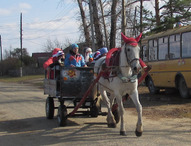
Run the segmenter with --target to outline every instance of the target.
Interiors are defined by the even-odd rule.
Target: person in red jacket
[[[53,69],[51,72],[51,68],[52,68],[56,65],[62,65],[63,67],[64,59],[65,59],[64,52],[63,53],[62,49],[58,48],[55,48],[52,53],[52,57],[51,57],[46,61],[44,62],[43,66],[46,71],[47,69],[47,78],[49,78],[49,74],[51,74],[50,78],[52,79],[54,78],[54,74]]]
[[[45,61],[43,65],[44,69],[47,69],[49,66],[50,65],[57,61],[58,60],[58,56],[55,55],[60,51],[60,54],[64,52],[59,48],[55,48],[52,53],[52,56],[46,61]]]

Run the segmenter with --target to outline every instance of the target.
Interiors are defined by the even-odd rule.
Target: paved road
[[[114,129],[107,128],[106,123],[106,116],[99,116],[98,118],[80,117],[74,117],[68,119],[68,126],[64,127],[58,127],[56,117],[52,120],[47,120],[45,117],[45,101],[46,97],[43,93],[43,90],[32,86],[28,84],[9,84],[0,82],[0,146],[20,146],[24,145],[31,146],[51,145],[60,146],[75,146],[73,145],[83,146],[89,145],[96,146],[132,146],[145,146],[166,145],[181,146],[191,145],[191,119],[163,119],[156,121],[149,119],[144,118],[144,132],[142,137],[136,137],[134,133],[136,122],[137,117],[131,111],[126,111],[126,122],[127,136],[119,136],[119,125]]]

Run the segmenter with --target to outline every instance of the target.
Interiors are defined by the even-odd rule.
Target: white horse
[[[116,127],[116,122],[112,113],[112,107],[114,100],[115,99],[116,99],[118,106],[119,113],[119,117],[121,121],[120,131],[120,135],[126,135],[125,125],[124,120],[124,110],[122,98],[124,95],[128,94],[133,101],[135,105],[138,115],[138,119],[135,132],[137,137],[142,135],[143,128],[142,123],[142,106],[139,101],[138,90],[138,82],[137,78],[134,78],[139,72],[141,68],[139,61],[139,55],[140,49],[138,45],[138,43],[142,35],[141,33],[137,38],[129,38],[124,35],[121,33],[123,39],[125,43],[122,47],[120,52],[119,61],[119,66],[114,67],[114,70],[118,70],[116,76],[113,76],[112,71],[110,73],[110,77],[106,79],[103,77],[100,78],[98,82],[98,88],[100,93],[106,104],[108,110],[107,121],[108,127],[112,127],[112,128]],[[101,66],[103,67],[106,57],[102,57],[95,63],[94,70],[95,73],[99,73],[101,70]],[[107,91],[110,95],[108,98],[107,93]],[[107,65],[106,68],[108,68]]]

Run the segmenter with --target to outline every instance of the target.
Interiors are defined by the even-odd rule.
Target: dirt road
[[[154,99],[147,94],[146,90],[140,91],[141,101],[143,104],[143,111],[144,131],[142,137],[136,137],[134,133],[137,117],[136,113],[130,100],[126,102],[126,122],[127,136],[119,136],[119,125],[114,129],[107,128],[105,116],[99,116],[98,118],[80,117],[73,117],[68,119],[68,126],[64,127],[58,127],[56,117],[52,120],[47,120],[45,117],[45,101],[46,97],[43,93],[43,90],[28,84],[16,84],[0,83],[0,145],[3,146],[30,146],[39,146],[44,145],[65,146],[63,145],[71,146],[76,145],[84,146],[88,145],[97,146],[125,146],[130,145],[135,146],[135,145],[139,146],[171,145],[176,146],[185,145],[191,145],[191,120],[188,116],[187,118],[170,114],[167,115],[160,112],[162,106],[163,111],[168,111],[167,107],[172,107],[169,103],[168,99],[159,100],[160,96]],[[183,107],[188,105],[188,104],[181,102]],[[175,105],[180,106],[174,103],[173,108]],[[143,87],[138,87],[142,90]],[[105,108],[101,109],[105,111]]]

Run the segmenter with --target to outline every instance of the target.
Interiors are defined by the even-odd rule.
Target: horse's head
[[[125,54],[127,62],[130,66],[134,74],[138,74],[141,68],[139,60],[140,46],[139,48],[138,43],[142,35],[141,33],[137,38],[132,38],[126,37],[122,32],[121,34],[123,39],[125,43],[123,47],[122,48]]]

